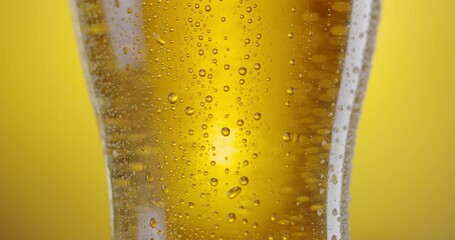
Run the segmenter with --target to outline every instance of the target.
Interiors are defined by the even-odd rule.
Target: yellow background
[[[81,71],[66,0],[14,1],[0,0],[0,240],[109,240],[109,213],[103,161],[98,132]],[[361,120],[353,174],[351,214],[351,233],[354,240],[455,239],[455,75],[455,23],[453,19],[455,0],[385,0],[373,70]]]

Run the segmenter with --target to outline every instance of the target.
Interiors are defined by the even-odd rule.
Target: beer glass
[[[112,240],[215,239],[325,239],[334,240],[349,239],[348,224],[348,211],[350,172],[356,128],[370,67],[379,13],[378,0],[151,0],[72,0],[75,27],[87,80],[98,121],[105,155],[111,206]]]

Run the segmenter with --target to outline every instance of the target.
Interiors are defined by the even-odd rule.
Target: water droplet
[[[243,163],[244,166],[248,166],[249,165],[249,161],[248,160],[244,160]]]
[[[249,44],[251,42],[249,38],[245,38],[244,42],[245,44]]]
[[[128,14],[132,14],[133,13],[133,9],[132,8],[128,8],[127,11]]]
[[[206,98],[205,98],[207,102],[212,102],[213,101],[213,97],[211,95],[207,95]]]
[[[251,7],[247,7],[246,10],[247,12],[251,12],[252,10],[252,8]]]
[[[163,45],[166,43],[163,39],[161,39],[159,35],[155,33],[153,33],[153,35],[155,39],[158,44]]]
[[[224,86],[223,89],[226,93],[227,92],[230,90],[230,87],[228,86]]]
[[[189,135],[194,135],[194,130],[193,129],[189,129],[188,132]]]
[[[193,202],[189,202],[188,204],[188,208],[193,209],[194,207],[194,203]]]
[[[287,36],[290,38],[293,38],[294,37],[294,33],[293,32],[289,32]]]
[[[257,112],[253,114],[255,115],[253,116],[255,120],[260,120],[262,116],[261,113]]]
[[[247,69],[244,67],[240,67],[238,71],[240,75],[245,75],[247,73]]]
[[[185,113],[188,115],[190,115],[194,114],[194,109],[191,107],[186,107],[185,109]]]
[[[256,70],[260,70],[261,66],[259,63],[256,63],[254,66],[255,71]]]
[[[360,72],[359,66],[358,68],[357,66],[353,68],[353,73],[355,74],[359,74]]]
[[[221,21],[224,22],[226,21],[226,18],[225,17],[221,17]]]
[[[239,179],[239,183],[243,186],[244,186],[248,185],[249,181],[249,178],[245,176],[244,176]]]
[[[333,184],[337,184],[338,183],[338,179],[336,174],[333,174],[331,180],[331,181]]]
[[[259,207],[260,205],[260,200],[255,200],[254,199],[253,204],[255,207]]]
[[[150,221],[150,225],[152,228],[156,228],[158,223],[156,219],[155,218],[151,218]]]
[[[199,76],[204,77],[206,76],[206,71],[204,69],[200,69],[199,72]]]
[[[237,122],[238,127],[239,126],[243,126],[244,125],[244,121],[242,119],[238,119]]]
[[[227,196],[229,199],[233,199],[235,198],[241,193],[242,189],[241,187],[237,186],[234,187],[227,192]]]
[[[277,218],[277,213],[273,213],[271,216],[271,221],[275,221]]]
[[[215,187],[216,186],[218,185],[218,179],[216,178],[211,178],[210,181],[210,185]]]
[[[169,193],[169,191],[168,187],[167,187],[164,185],[161,186],[161,191],[164,193]]]
[[[295,65],[296,63],[295,59],[291,59],[290,61],[289,59],[289,64],[291,65]]]
[[[335,216],[339,215],[338,214],[338,212],[336,208],[335,207],[332,211],[332,215]]]
[[[224,67],[225,70],[229,70],[230,69],[230,65],[229,64],[225,64]]]
[[[177,102],[179,98],[177,94],[173,92],[171,92],[170,94],[169,92],[168,99],[171,104],[173,104],[177,103]]]
[[[221,130],[222,135],[227,137],[228,136],[230,135],[230,129],[226,127],[223,127]]]
[[[205,8],[205,9],[206,12],[210,12],[211,10],[211,6],[210,5],[206,5]]]
[[[259,32],[256,36],[257,39],[261,39],[262,37],[262,36]]]
[[[229,213],[227,216],[227,218],[228,222],[232,222],[231,223],[235,221],[236,219],[236,215],[233,213]]]
[[[292,134],[288,132],[287,132],[283,134],[283,137],[282,137],[285,142],[288,142],[292,140]]]
[[[293,95],[295,93],[295,89],[292,87],[291,87],[287,89],[287,93],[290,95]]]

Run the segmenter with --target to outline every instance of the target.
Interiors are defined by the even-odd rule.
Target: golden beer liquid
[[[118,240],[141,239],[327,239],[326,214],[339,214],[340,209],[326,210],[327,185],[341,180],[341,176],[329,175],[329,158],[335,110],[347,46],[352,4],[349,0],[295,0],[270,1],[248,0],[157,0],[147,1],[125,0],[76,0],[75,3],[85,57],[88,79],[103,138],[112,193],[113,237]]]

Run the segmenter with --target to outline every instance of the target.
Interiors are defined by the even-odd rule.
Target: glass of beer
[[[111,206],[112,240],[212,239],[225,240],[250,239],[309,239],[349,240],[348,212],[350,173],[356,129],[369,72],[379,14],[379,0],[162,0],[73,0],[72,5],[83,65],[100,129],[105,155]]]

